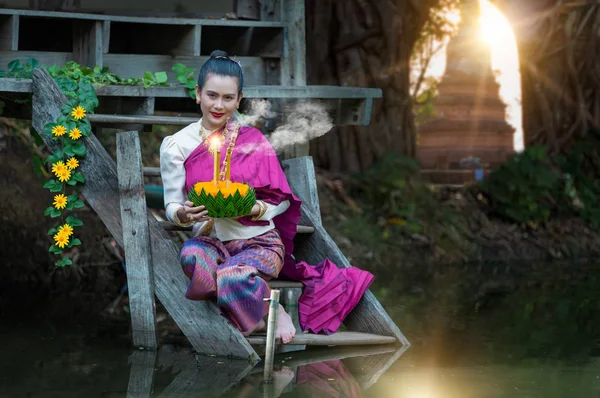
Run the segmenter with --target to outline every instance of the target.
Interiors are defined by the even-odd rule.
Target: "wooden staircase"
[[[278,5],[282,17],[278,20],[260,21],[191,20],[170,18],[145,18],[69,13],[58,13],[0,9],[0,63],[17,58],[35,57],[44,65],[61,64],[72,58],[87,66],[104,65],[121,76],[142,76],[144,70],[167,70],[178,61],[199,68],[211,47],[229,50],[232,55],[240,55],[248,85],[244,90],[245,98],[270,98],[278,107],[292,100],[312,99],[326,102],[335,125],[369,125],[373,98],[381,97],[381,90],[355,87],[306,86],[304,38],[304,1],[279,0]],[[103,221],[119,245],[125,248],[134,344],[150,348],[157,347],[154,296],[158,298],[193,346],[199,353],[259,361],[257,350],[265,344],[265,336],[257,335],[246,338],[220,315],[215,303],[207,301],[191,301],[183,298],[188,282],[180,269],[178,249],[169,237],[169,231],[187,231],[170,223],[159,222],[147,208],[144,193],[144,176],[160,176],[158,168],[142,168],[139,135],[135,130],[117,134],[117,164],[107,153],[94,134],[83,139],[89,154],[80,167],[87,180],[81,191],[90,206]],[[87,115],[97,134],[106,134],[101,130],[107,127],[131,130],[130,126],[139,126],[136,131],[152,125],[187,125],[198,120],[181,113],[198,111],[183,86],[160,87],[102,86],[96,88],[100,104],[96,114]],[[322,226],[313,162],[308,154],[308,145],[301,145],[281,153],[283,168],[291,188],[302,201],[302,216],[295,243],[296,260],[317,264],[327,257],[341,268],[350,267],[349,262]],[[408,346],[408,341],[371,292],[367,292],[344,322],[345,331],[329,336],[298,333],[292,343],[281,348],[281,352],[308,345],[378,345],[396,343]],[[18,99],[33,95],[33,107],[12,108],[12,117],[30,118],[37,132],[58,117],[66,99],[46,70],[36,68],[32,79],[0,79],[0,93]],[[68,24],[74,48],[70,49],[58,42],[53,48],[30,49],[36,43],[27,41],[21,35],[32,19],[51,21],[58,28]],[[138,33],[147,31],[149,25],[173,39],[169,46],[158,42],[152,51],[174,50],[178,54],[127,54],[117,38],[128,30],[139,40]],[[282,304],[288,312],[296,311],[302,285],[296,282],[275,280],[270,282],[271,287],[282,290]],[[241,47],[225,48],[210,40],[220,40],[233,34]],[[250,40],[258,40],[264,47],[242,46]],[[43,137],[50,150],[58,145],[51,138]],[[176,116],[161,114],[176,111]]]

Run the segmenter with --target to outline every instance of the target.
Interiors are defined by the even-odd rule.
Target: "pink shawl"
[[[327,334],[334,333],[339,327],[343,320],[356,305],[373,280],[373,275],[354,267],[340,269],[327,259],[315,267],[303,262],[296,262],[292,256],[294,245],[293,241],[301,214],[300,210],[301,202],[292,192],[290,188],[275,152],[270,144],[260,131],[251,127],[241,127],[232,155],[231,180],[235,182],[246,183],[254,188],[258,199],[276,205],[287,199],[291,205],[285,212],[273,219],[276,228],[279,232],[286,250],[286,256],[281,275],[288,279],[302,282],[306,286],[299,301],[299,312],[300,324],[303,330],[315,333],[323,332]],[[213,158],[208,152],[208,148],[201,143],[184,162],[186,173],[186,192],[196,183],[200,181],[211,181],[213,174]],[[252,222],[248,217],[243,217],[238,220],[244,225],[268,225],[267,221]],[[221,157],[225,155],[229,141],[224,140]]]

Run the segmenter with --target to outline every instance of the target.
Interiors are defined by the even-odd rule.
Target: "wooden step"
[[[133,124],[156,125],[177,125],[186,126],[196,122],[200,119],[196,117],[166,116],[133,115],[120,115],[98,114],[89,114],[88,119],[93,123],[116,124]]]
[[[393,344],[398,342],[394,337],[377,335],[373,334],[357,332],[339,332],[332,335],[319,335],[307,333],[297,334],[294,338],[288,345],[332,346],[344,346],[367,345],[374,345]],[[252,335],[247,338],[248,342],[254,346],[261,346],[266,345],[266,335]],[[278,340],[277,344],[281,344]]]
[[[174,224],[168,221],[159,221],[159,223],[164,230],[169,231],[191,231],[193,226],[186,227],[182,227]],[[311,226],[297,225],[297,234],[309,234],[314,232],[315,228]]]
[[[302,289],[304,286],[301,282],[284,280],[272,280],[268,282],[268,283],[271,289],[281,289],[285,288]]]

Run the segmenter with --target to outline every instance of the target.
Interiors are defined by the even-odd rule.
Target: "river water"
[[[514,360],[496,353],[492,358],[484,352],[471,351],[462,355],[460,350],[448,351],[423,344],[406,349],[392,346],[337,348],[328,347],[308,351],[283,353],[276,357],[274,383],[263,384],[262,362],[253,367],[246,362],[196,355],[186,345],[163,344],[157,352],[132,350],[126,324],[106,332],[93,322],[80,322],[73,325],[65,321],[44,318],[31,322],[8,321],[0,325],[1,350],[0,363],[0,397],[277,397],[391,397],[414,398],[527,397],[535,398],[575,397],[600,397],[600,358],[591,357],[572,361],[539,358]]]

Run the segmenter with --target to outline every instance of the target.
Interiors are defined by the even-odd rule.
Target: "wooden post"
[[[285,86],[306,86],[307,82],[306,73],[305,15],[305,0],[284,0],[282,5],[283,9],[283,18],[286,25],[284,37],[284,55],[282,59],[281,70],[281,84]],[[309,153],[309,142],[295,145],[283,151],[283,158],[287,159],[296,157],[307,156]],[[285,105],[283,106],[284,110],[289,103],[288,101],[283,101]]]
[[[131,131],[117,134],[117,166],[121,215],[123,228],[123,236],[129,296],[129,302],[132,325],[133,341],[135,346],[156,349],[157,345],[155,304],[154,299],[154,289],[150,240],[145,196],[140,143],[138,133]]]
[[[271,290],[269,310],[268,316],[267,333],[265,357],[265,365],[263,375],[264,383],[270,383],[272,380],[273,368],[274,354],[276,342],[275,339],[275,334],[277,322],[280,293],[278,289]]]
[[[154,378],[154,369],[156,361],[157,353],[156,351],[137,351],[132,353],[129,359],[131,365],[126,398],[150,398],[152,395],[152,390]]]
[[[222,316],[214,303],[210,301],[191,301],[184,297],[189,281],[182,272],[179,257],[179,251],[155,219],[151,213],[147,213],[151,243],[155,293],[161,302],[193,346],[200,353],[246,359],[254,363],[260,359],[245,337]],[[86,181],[81,190],[91,207],[102,220],[119,245],[124,246],[121,218],[119,209],[117,173],[115,163],[98,140],[93,134],[82,139],[87,149],[87,156],[80,166],[80,170],[86,177]],[[68,100],[44,68],[36,68],[33,72],[33,96],[32,125],[39,132],[43,132],[45,124],[54,122],[61,115],[61,108]],[[59,144],[50,137],[42,134],[42,139],[51,150],[57,149]]]
[[[315,210],[308,205],[301,206],[301,223],[315,228],[315,232],[302,241],[295,249],[296,258],[301,261],[305,261],[311,264],[317,264],[328,258],[340,268],[347,268],[351,266],[348,260],[321,224],[321,217]],[[347,317],[344,324],[349,331],[370,333],[385,336],[393,336],[404,345],[411,345],[407,339],[398,327],[392,320],[371,291],[367,290],[363,297],[354,309]],[[305,178],[298,177],[304,172],[294,167],[301,160],[285,160],[282,165],[291,188],[296,195],[304,202],[311,203],[318,194],[316,190],[316,182],[306,185]],[[301,161],[304,163],[303,170],[310,169],[312,164],[312,158],[308,157]]]
[[[103,67],[103,25],[101,21],[74,20],[73,23],[73,60],[83,66],[87,66],[92,68],[97,65]]]

